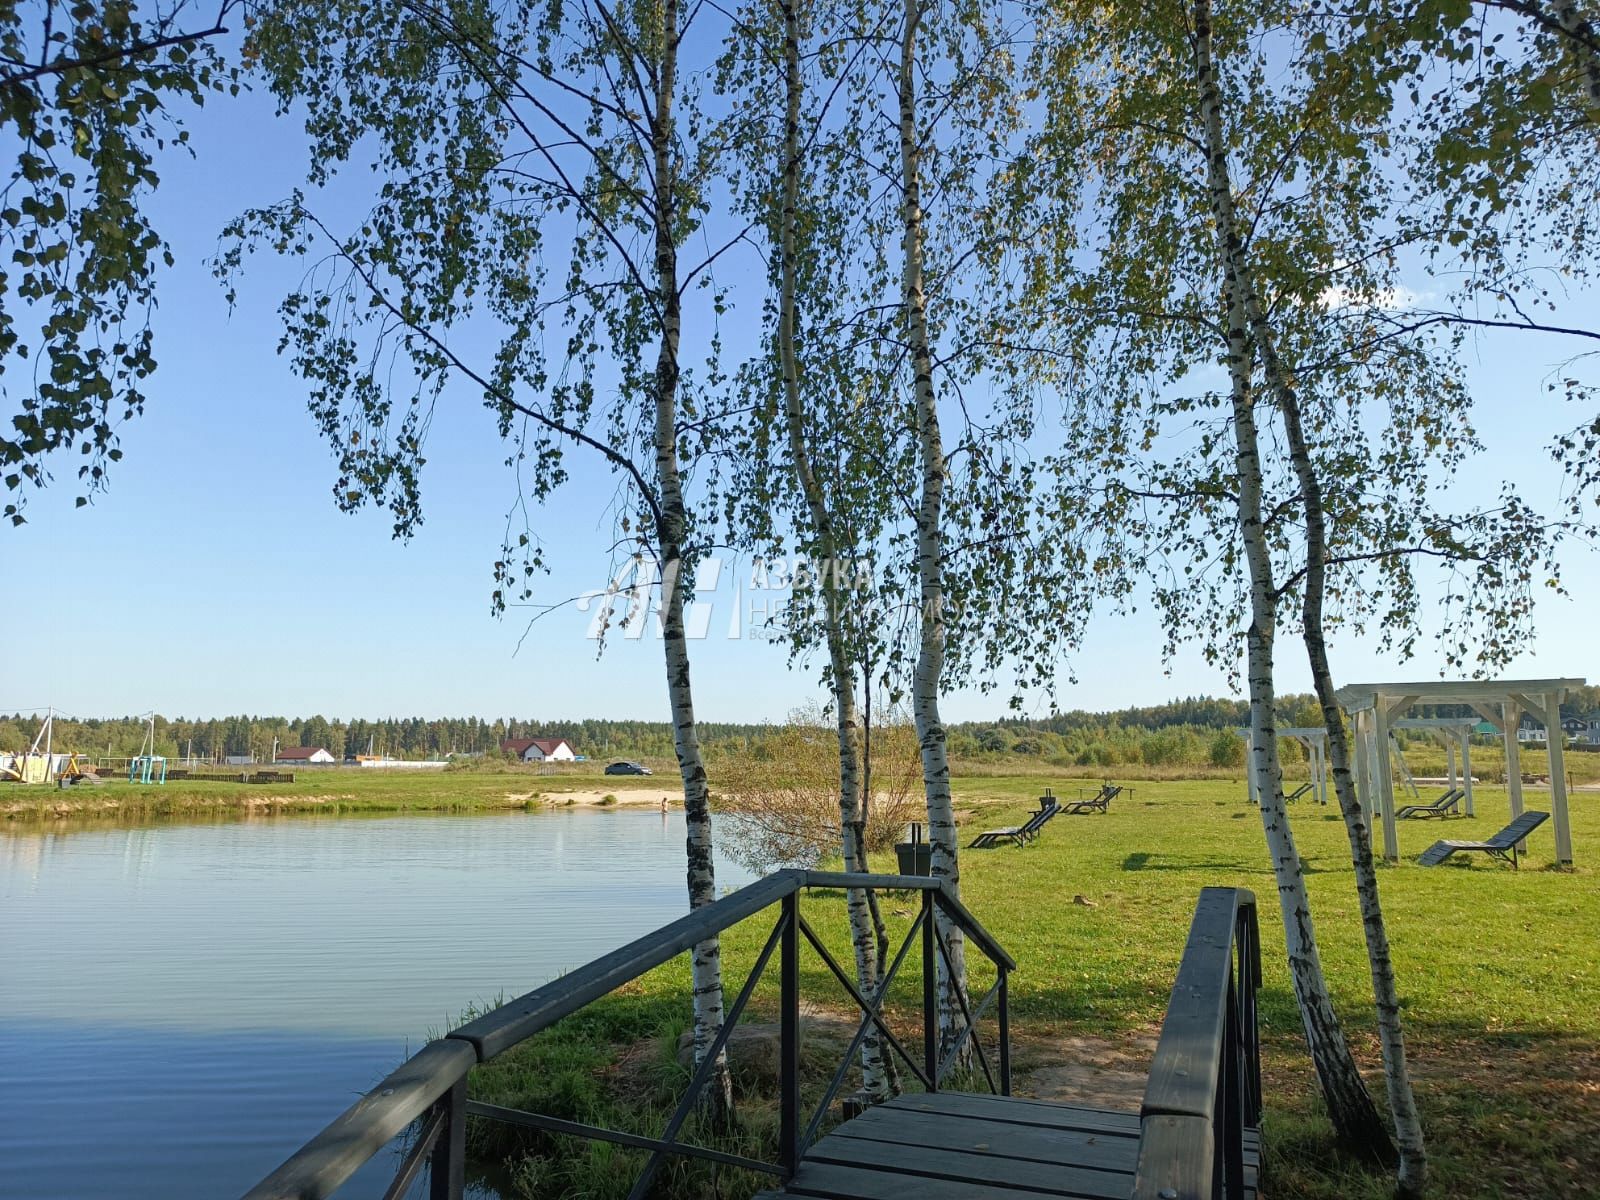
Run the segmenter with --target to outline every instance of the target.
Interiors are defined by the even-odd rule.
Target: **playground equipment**
[[[55,776],[59,787],[67,787],[83,785],[98,785],[103,782],[94,768],[83,761],[77,753],[72,752]]]
[[[1327,730],[1321,726],[1308,727],[1284,727],[1276,730],[1277,736],[1291,739],[1302,745],[1306,751],[1310,777],[1308,782],[1286,796],[1286,800],[1293,801],[1308,793],[1320,804],[1327,804],[1327,756],[1326,752]],[[1251,732],[1249,728],[1237,728],[1236,733],[1244,739],[1247,745],[1247,760],[1245,776],[1248,800],[1253,806],[1258,804],[1256,782],[1249,758],[1248,748],[1251,744]]]
[[[164,756],[142,754],[130,759],[128,781],[134,783],[165,785],[166,780],[167,760]]]
[[[130,759],[128,781],[134,783],[165,785],[167,766],[167,757],[153,754],[154,742],[153,730],[154,712],[148,715],[147,728],[138,755]]]
[[[52,752],[53,734],[53,706],[46,710],[47,714],[28,750],[20,754],[0,756],[0,780],[27,784],[48,782],[53,774],[52,768],[55,757]]]

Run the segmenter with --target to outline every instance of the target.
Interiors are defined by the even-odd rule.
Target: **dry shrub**
[[[719,846],[744,867],[759,872],[781,867],[811,867],[823,858],[840,854],[839,764],[836,725],[816,707],[792,712],[788,722],[746,747],[720,751],[711,767],[721,825]],[[920,753],[914,730],[903,718],[875,724],[870,738],[872,796],[867,806],[865,834],[868,855],[888,852],[909,822],[920,818],[923,810]]]

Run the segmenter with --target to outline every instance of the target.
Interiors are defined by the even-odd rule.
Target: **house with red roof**
[[[332,765],[336,760],[326,748],[301,746],[303,747],[284,747],[279,749],[274,762],[279,763],[309,765]]]

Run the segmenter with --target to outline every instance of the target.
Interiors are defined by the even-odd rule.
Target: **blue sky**
[[[303,267],[257,255],[231,315],[204,263],[224,222],[247,205],[284,197],[305,175],[298,127],[273,121],[271,103],[259,96],[220,102],[192,120],[197,158],[168,157],[153,210],[179,261],[163,284],[156,328],[159,363],[146,414],[120,431],[126,459],[115,467],[109,492],[75,511],[71,478],[29,499],[27,526],[0,533],[0,598],[11,636],[0,662],[0,711],[51,704],[79,716],[155,711],[197,717],[238,712],[364,716],[456,714],[668,718],[659,642],[614,640],[598,661],[585,613],[563,608],[529,628],[524,614],[490,615],[491,567],[514,489],[491,417],[468,392],[455,393],[432,426],[424,484],[425,527],[407,545],[393,542],[383,513],[339,514],[332,501],[333,464],[304,406],[304,389],[277,354],[276,302]],[[1573,350],[1556,340],[1509,333],[1480,338],[1471,362],[1481,433],[1494,452],[1469,469],[1461,497],[1491,500],[1502,477],[1514,480],[1530,500],[1550,506],[1561,484],[1542,446],[1579,417],[1544,390],[1549,372]],[[724,637],[737,608],[748,627],[750,564],[730,564],[712,601],[707,637],[692,647],[698,713],[706,720],[774,720],[818,694],[815,669],[789,669],[784,652],[757,639]],[[1085,649],[1070,663],[1080,682],[1059,689],[1061,706],[1100,709],[1228,690],[1226,674],[1187,654],[1165,670],[1155,621],[1145,615],[1096,618]],[[609,478],[592,472],[565,490],[538,521],[553,572],[540,591],[554,600],[605,586],[610,564]],[[1510,674],[1600,676],[1593,615],[1600,590],[1600,558],[1575,551],[1564,564],[1572,598],[1543,601],[1537,647]],[[1402,667],[1381,657],[1372,643],[1345,638],[1335,646],[1340,679],[1426,677],[1438,671],[1429,657]],[[949,698],[951,720],[1001,715],[1003,699],[968,691]],[[1284,641],[1280,688],[1299,691],[1308,684],[1295,644]],[[1557,319],[1594,326],[1596,306],[1581,300]]]

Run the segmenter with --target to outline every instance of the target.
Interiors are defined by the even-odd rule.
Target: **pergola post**
[[[1561,727],[1559,706],[1560,693],[1549,693],[1544,696],[1550,776],[1551,798],[1557,861],[1560,866],[1571,866],[1573,862],[1572,842],[1567,802],[1567,788],[1564,763],[1564,732]]]
[[[1510,803],[1510,814],[1513,819],[1524,811],[1518,735],[1521,713],[1515,701],[1507,700],[1501,706],[1503,721],[1507,784]]]
[[[1447,753],[1447,787],[1451,790],[1455,790],[1458,785],[1454,739],[1447,730],[1443,730],[1442,734]]]
[[[1325,807],[1328,802],[1328,764],[1326,742],[1326,736],[1314,740],[1316,775],[1318,787],[1319,803]]]
[[[1253,739],[1250,730],[1246,729],[1235,730],[1245,743],[1246,749],[1245,779],[1247,795],[1247,802],[1254,807],[1259,807],[1257,800],[1257,789],[1253,766],[1254,762],[1253,747]]]
[[[1377,745],[1377,797],[1381,807],[1384,836],[1384,855],[1386,862],[1398,862],[1399,854],[1393,791],[1393,765],[1390,759],[1391,748],[1389,729],[1389,698],[1379,692],[1374,707],[1375,740]]]
[[[1335,695],[1350,717],[1355,733],[1354,771],[1364,814],[1374,834],[1377,814],[1383,814],[1386,858],[1391,862],[1399,855],[1394,816],[1395,795],[1392,730],[1430,729],[1446,740],[1446,768],[1451,786],[1461,790],[1466,816],[1476,817],[1472,751],[1473,728],[1488,728],[1501,737],[1505,753],[1506,787],[1512,819],[1526,811],[1518,729],[1525,712],[1545,724],[1549,731],[1546,742],[1550,765],[1551,812],[1557,865],[1573,865],[1574,854],[1559,707],[1561,699],[1586,685],[1584,678],[1461,680],[1346,684]],[[1464,706],[1477,713],[1485,725],[1463,717],[1406,717],[1403,710],[1417,704]],[[1459,739],[1459,762],[1455,760],[1453,739]]]
[[[1366,732],[1366,712],[1358,710],[1352,715],[1353,733],[1353,764],[1354,784],[1363,820],[1367,825],[1370,833],[1370,818],[1368,812],[1370,785],[1368,774],[1368,750]]]

